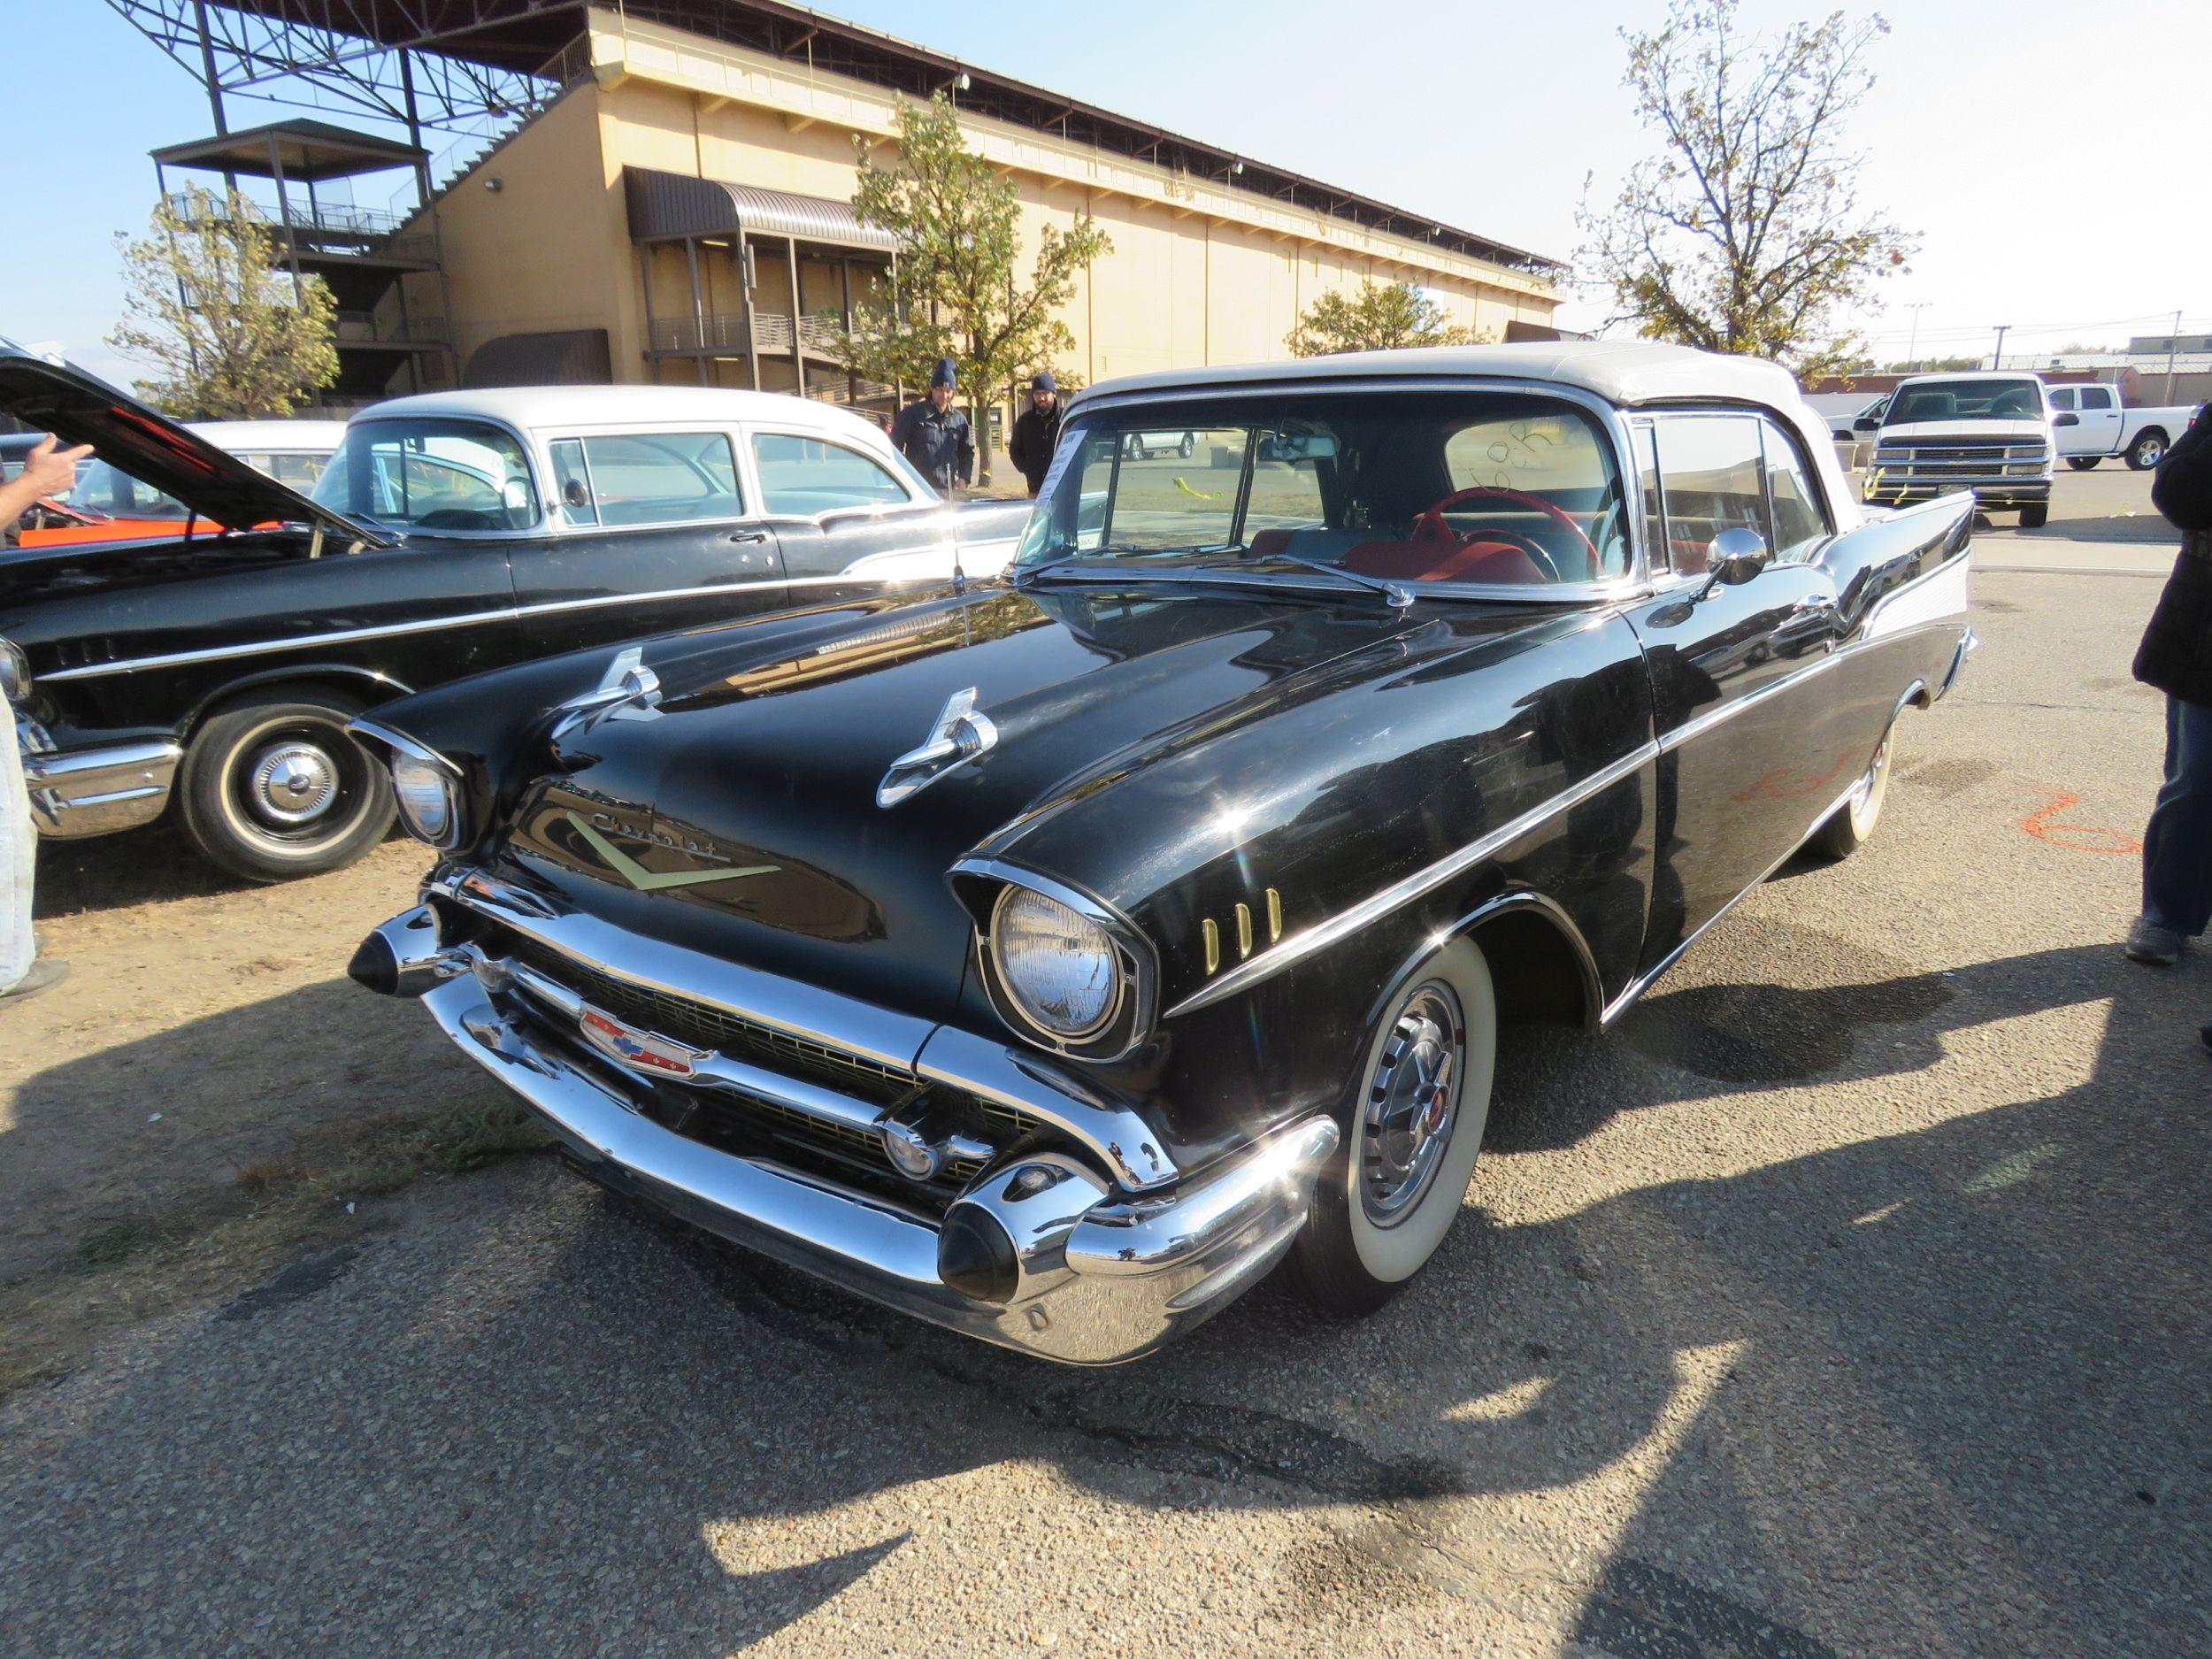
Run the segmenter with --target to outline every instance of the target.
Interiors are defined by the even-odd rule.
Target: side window
[[[2114,408],[2113,396],[2109,388],[2103,387],[2083,387],[2080,392],[2082,408],[2085,410],[2106,411]]]
[[[555,442],[550,447],[556,472],[556,488],[566,521],[572,524],[646,525],[733,518],[744,511],[731,442],[726,433],[613,434]]]
[[[2073,411],[2077,408],[2077,391],[2070,388],[2052,388],[2049,395],[2052,407],[2062,411]],[[2090,408],[2101,405],[2090,404]]]
[[[1599,553],[1597,568],[1589,568],[1588,552],[1571,532],[1561,541],[1541,513],[1525,514],[1516,523],[1511,504],[1479,497],[1458,510],[1472,524],[1494,524],[1531,536],[1543,546],[1563,580],[1600,580],[1627,573],[1629,561],[1624,514],[1608,446],[1594,424],[1575,415],[1563,413],[1475,421],[1451,433],[1443,449],[1447,472],[1454,491],[1478,488],[1516,491],[1538,496],[1574,520]]]
[[[824,440],[786,434],[755,433],[750,441],[766,511],[805,518],[839,510],[905,503],[912,498],[891,471],[860,451]]]
[[[1774,536],[1771,544],[1778,562],[1794,562],[1831,533],[1818,494],[1795,446],[1783,432],[1770,422],[1761,422]]]
[[[1667,542],[1672,569],[1697,574],[1708,569],[1709,544],[1721,531],[1733,527],[1751,527],[1771,547],[1775,544],[1769,517],[1760,419],[1754,416],[1662,416],[1656,422],[1659,460],[1665,501]]]

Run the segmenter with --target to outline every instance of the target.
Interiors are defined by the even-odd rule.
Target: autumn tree
[[[1601,206],[1586,196],[1578,221],[1586,240],[1578,259],[1593,285],[1610,295],[1617,321],[1632,323],[1643,337],[1783,360],[1807,376],[1824,373],[1857,354],[1847,319],[1868,301],[1875,283],[1914,252],[1914,239],[1858,198],[1859,162],[1847,128],[1874,82],[1870,58],[1889,27],[1878,15],[1851,22],[1839,11],[1817,24],[1797,23],[1764,44],[1739,29],[1737,0],[1673,0],[1664,26],[1651,35],[1620,31],[1629,52],[1624,81],[1657,150],[1629,170],[1613,197]]]
[[[835,351],[847,371],[879,381],[925,386],[938,358],[955,358],[970,409],[982,481],[991,475],[987,405],[1018,377],[1073,349],[1075,338],[1056,313],[1073,296],[1077,274],[1112,247],[1087,214],[1065,228],[1041,225],[1025,282],[1018,279],[1022,212],[1017,188],[967,143],[951,104],[941,98],[899,107],[896,165],[881,166],[863,150],[853,204],[862,220],[889,232],[897,244],[896,288],[887,304],[862,302]]]
[[[274,235],[250,203],[233,191],[225,202],[194,186],[181,203],[166,198],[156,207],[149,236],[134,242],[117,237],[125,266],[125,313],[107,343],[157,371],[137,388],[153,405],[176,416],[222,419],[287,415],[337,377],[338,361],[333,341],[335,302],[319,278],[297,285],[278,265]]]
[[[1377,283],[1370,280],[1353,296],[1336,291],[1324,293],[1302,312],[1285,343],[1294,357],[1304,357],[1363,350],[1464,344],[1475,338],[1469,330],[1451,324],[1445,308],[1410,282]]]

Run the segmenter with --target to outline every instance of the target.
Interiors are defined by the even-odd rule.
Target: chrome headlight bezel
[[[1129,975],[1109,933],[1082,910],[1033,887],[1010,883],[1003,887],[994,903],[987,934],[992,962],[1000,987],[1017,1010],[1032,1027],[1056,1043],[1079,1045],[1096,1037],[1111,1025],[1126,995]],[[1064,917],[1087,942],[1089,952],[1110,977],[1097,1017],[1079,1025],[1063,1025],[1046,1012],[1033,986],[1024,985],[1005,941],[1009,909],[1016,903],[1046,907]]]
[[[367,719],[357,719],[348,723],[348,732],[357,740],[381,751],[401,824],[411,837],[443,852],[452,852],[467,844],[471,830],[467,801],[459,768],[446,757],[425,745]],[[425,820],[409,794],[410,787],[434,791],[443,810],[443,823]]]
[[[22,704],[28,700],[32,685],[32,676],[27,654],[12,641],[0,637],[0,704],[10,706]]]
[[[974,947],[980,968],[979,979],[992,1005],[1010,1028],[1025,1040],[1058,1054],[1108,1062],[1125,1056],[1151,1036],[1156,1002],[1158,974],[1156,954],[1149,941],[1125,916],[1083,891],[1023,868],[987,857],[964,860],[950,872],[954,885],[975,921]],[[1008,980],[999,947],[999,921],[1013,895],[1025,894],[1059,904],[1097,932],[1110,953],[1117,979],[1103,1017],[1079,1033],[1056,1028],[1038,1013]]]

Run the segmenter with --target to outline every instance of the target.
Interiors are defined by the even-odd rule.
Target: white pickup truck
[[[1902,507],[1959,490],[1971,490],[1983,511],[2017,510],[2023,528],[2039,528],[2047,523],[2055,462],[2055,419],[2039,377],[2024,373],[1963,372],[1909,378],[1899,383],[1879,410],[1864,413],[1834,434],[1840,440],[1872,436],[1875,449],[1864,473],[1862,499],[1870,503]]]
[[[2123,407],[2116,387],[2100,384],[2054,386],[2047,392],[2054,410],[2077,416],[2077,424],[2060,423],[2056,434],[2058,452],[2075,470],[2091,470],[2104,457],[2121,457],[2131,470],[2147,471],[2157,465],[2174,440],[2188,428],[2194,411],[2190,406]]]

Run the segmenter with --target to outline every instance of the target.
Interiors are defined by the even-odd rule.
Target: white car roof
[[[2039,380],[2039,375],[2032,371],[1974,371],[1934,372],[1909,377],[1899,382],[1899,388],[1932,380],[1947,382],[1970,381],[2003,381]]]
[[[355,414],[355,422],[418,417],[484,418],[522,431],[545,434],[558,428],[690,422],[764,422],[804,427],[849,439],[865,434],[881,440],[880,429],[864,418],[818,401],[782,393],[701,387],[626,385],[538,386],[426,393],[385,400]]]
[[[1397,349],[1143,374],[1105,381],[1077,396],[1077,402],[1130,393],[1227,385],[1359,378],[1448,375],[1523,380],[1573,387],[1621,405],[1719,396],[1786,407],[1801,401],[1797,382],[1782,366],[1766,360],[1642,342],[1602,340]]]
[[[280,420],[188,422],[188,428],[228,452],[272,452],[333,455],[342,445],[347,424],[330,420]]]

